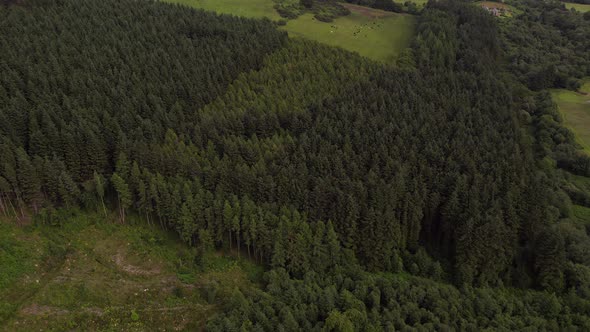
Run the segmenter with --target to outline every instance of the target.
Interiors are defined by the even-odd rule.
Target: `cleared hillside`
[[[45,224],[42,219],[35,220],[40,224],[20,227],[5,219],[0,221],[2,247],[0,253],[0,327],[3,331],[42,330],[58,331],[67,330],[120,330],[131,331],[160,330],[164,331],[201,330],[209,318],[218,311],[236,287],[247,289],[255,286],[261,276],[262,268],[218,253],[197,258],[195,249],[186,246],[173,234],[131,218],[129,225],[120,225],[115,220],[99,215],[79,212],[61,215],[60,224]]]

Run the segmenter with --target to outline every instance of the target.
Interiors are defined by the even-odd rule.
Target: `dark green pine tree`
[[[96,191],[96,194],[101,204],[102,209],[105,216],[106,218],[107,214],[106,207],[104,201],[105,192],[106,184],[106,179],[101,175],[95,171],[94,170],[93,177],[94,183]]]
[[[223,225],[225,229],[228,233],[230,251],[232,247],[232,229],[234,218],[234,213],[231,205],[229,201],[225,201],[223,205]]]
[[[328,268],[329,258],[329,254],[327,246],[324,243],[326,225],[321,220],[315,223],[314,228],[313,237],[311,247],[311,256],[313,268],[316,271],[322,273]]]
[[[128,181],[128,180],[130,176],[130,163],[128,159],[126,154],[124,152],[120,152],[117,158],[115,170],[119,177]]]
[[[184,203],[180,210],[180,214],[179,219],[177,223],[177,227],[179,230],[180,235],[182,240],[190,246],[194,245],[193,244],[193,238],[197,230],[197,228],[188,204]]]
[[[328,261],[331,268],[335,268],[341,264],[341,245],[332,223],[330,220],[327,225],[326,236],[326,242],[328,258]]]
[[[26,204],[32,207],[34,212],[37,213],[41,203],[41,182],[34,166],[33,166],[29,157],[23,149],[17,149],[16,157],[17,161],[17,172],[18,184],[21,190],[22,198]],[[24,217],[24,210],[21,211]]]
[[[77,204],[80,193],[78,186],[72,179],[70,175],[63,170],[59,177],[59,193],[61,200],[67,207],[72,206]]]
[[[117,194],[120,220],[123,223],[125,223],[126,211],[130,206],[132,202],[131,199],[131,194],[128,186],[124,179],[119,176],[117,172],[114,172],[111,178],[111,182]]]
[[[282,229],[284,228],[282,221],[278,228],[275,232],[276,236],[275,236],[271,262],[271,267],[276,268],[281,268],[285,267],[286,263],[286,258],[287,254],[285,251],[284,241],[282,233]]]

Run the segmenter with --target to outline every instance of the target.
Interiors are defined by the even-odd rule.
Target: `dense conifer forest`
[[[121,224],[132,214],[176,234],[201,255],[223,249],[262,265],[267,271],[260,289],[236,290],[207,325],[208,331],[317,330],[531,330],[590,329],[590,225],[572,221],[572,203],[590,207],[590,194],[572,185],[570,173],[590,176],[590,158],[581,153],[545,88],[579,88],[579,79],[590,74],[590,21],[556,3],[518,2],[524,11],[515,19],[499,21],[477,6],[457,1],[430,2],[419,17],[414,43],[394,67],[377,63],[355,54],[301,39],[289,39],[273,22],[220,15],[152,1],[30,0],[0,8],[0,212],[20,224],[35,222],[61,227],[61,211],[75,209],[107,214],[115,210]]]

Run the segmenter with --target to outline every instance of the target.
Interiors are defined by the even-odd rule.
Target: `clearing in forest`
[[[402,51],[408,47],[414,31],[415,17],[410,15],[385,12],[373,10],[370,15],[367,10],[359,11],[353,10],[349,16],[340,17],[329,23],[319,22],[310,14],[301,15],[298,19],[289,21],[284,28],[291,36],[303,37],[358,53],[363,56],[376,60],[389,63],[393,62]]]
[[[262,269],[252,263],[218,255],[209,255],[198,264],[195,250],[182,244],[176,235],[137,221],[138,225],[122,225],[95,215],[79,214],[68,218],[62,225],[16,226],[12,221],[0,220],[0,331],[55,331],[78,330],[83,331],[112,330],[129,331],[162,330],[202,330],[208,318],[216,312],[235,288],[251,287],[254,274],[257,278]]]
[[[580,12],[584,13],[590,11],[590,4],[573,3],[565,2],[564,3],[567,9],[571,9],[573,8]]]
[[[586,78],[583,82],[582,86],[578,92],[571,91],[563,89],[559,89],[553,90],[553,97],[565,119],[565,124],[573,130],[579,143],[583,146],[586,151],[590,153],[590,78]]]
[[[402,51],[408,47],[414,32],[415,17],[407,14],[399,14],[356,5],[342,4],[351,10],[351,15],[337,18],[331,23],[317,21],[311,13],[302,15],[296,19],[290,20],[281,29],[288,32],[291,37],[301,37],[348,50],[378,61],[392,63]],[[276,11],[272,0],[166,0],[176,3],[221,13],[257,18],[265,17],[277,21],[281,19]]]

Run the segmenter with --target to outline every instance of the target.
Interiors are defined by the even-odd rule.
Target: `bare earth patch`
[[[49,306],[45,305],[39,305],[34,303],[30,305],[21,309],[20,313],[24,315],[40,316],[59,315],[65,315],[70,312],[67,310]]]
[[[129,274],[136,275],[146,276],[160,274],[161,270],[158,268],[147,269],[139,267],[134,265],[128,264],[125,260],[123,253],[120,250],[114,257],[114,261],[118,268],[125,272]]]

